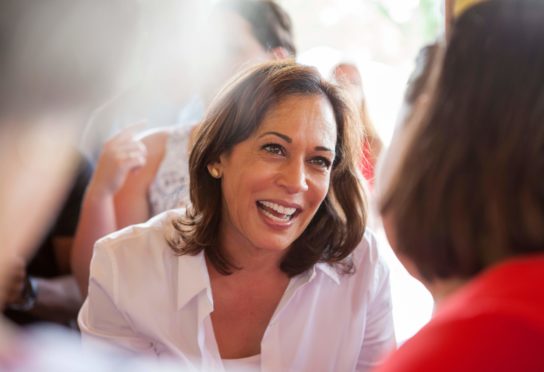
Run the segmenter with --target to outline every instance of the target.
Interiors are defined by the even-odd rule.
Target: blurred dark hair
[[[124,55],[128,50],[128,42],[135,30],[137,22],[136,9],[130,0],[1,0],[0,5],[0,78],[0,115],[4,117],[16,115],[38,115],[48,111],[98,104],[100,99],[106,99]]]
[[[250,23],[254,35],[264,49],[269,50],[280,47],[286,49],[292,56],[296,55],[296,49],[294,44],[291,18],[283,8],[275,2],[271,0],[224,0],[218,4],[219,8],[233,11]]]
[[[356,164],[360,157],[361,129],[355,110],[349,105],[339,89],[322,78],[316,69],[287,61],[257,65],[231,81],[216,98],[202,124],[190,157],[190,192],[192,205],[185,217],[173,222],[178,234],[169,242],[176,253],[195,255],[204,250],[210,262],[221,272],[228,275],[234,267],[222,251],[218,238],[222,212],[222,200],[221,181],[210,176],[207,166],[218,160],[221,154],[229,152],[233,147],[249,138],[259,127],[267,112],[288,97],[322,95],[329,101],[334,113],[337,129],[336,155],[331,174],[330,188],[327,195],[307,228],[292,245],[281,263],[281,270],[291,276],[304,272],[318,262],[337,264],[347,272],[351,271],[352,265],[348,257],[362,238],[366,223],[366,201],[359,181]]]
[[[416,101],[425,90],[431,77],[431,71],[440,47],[438,43],[434,43],[425,46],[419,50],[415,63],[415,67],[408,80],[407,86],[404,97],[405,104],[414,105]]]
[[[398,252],[414,262],[421,276],[426,280],[471,277],[490,265],[512,256],[544,251],[544,83],[544,26],[544,3],[540,0],[494,0],[476,5],[463,13],[454,25],[436,86],[423,119],[414,126],[414,132],[406,138],[406,150],[380,202],[381,213],[390,217]]]

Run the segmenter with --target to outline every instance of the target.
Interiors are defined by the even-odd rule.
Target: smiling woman
[[[285,182],[292,183],[292,178],[299,177],[308,183],[308,190],[298,193],[286,192],[287,200],[300,198],[300,195],[315,194],[318,188],[323,195],[313,209],[306,205],[294,223],[301,228],[280,261],[280,267],[289,276],[300,274],[319,261],[340,264],[346,272],[350,270],[349,260],[345,260],[362,237],[366,222],[366,206],[354,163],[360,149],[357,142],[361,134],[354,111],[336,88],[324,81],[314,69],[287,62],[262,65],[233,80],[218,97],[204,123],[190,160],[192,210],[189,219],[181,220],[177,226],[184,244],[173,244],[179,253],[195,254],[204,248],[210,260],[219,271],[226,275],[233,267],[220,242],[220,226],[232,202],[231,193],[241,197],[238,186],[231,185],[231,177],[229,173],[221,183],[208,174],[210,168],[221,170],[223,166],[221,159],[230,163],[229,159],[243,151],[250,151],[245,158],[255,161],[255,166],[267,169]],[[252,165],[238,163],[235,167],[240,172],[256,173]],[[249,203],[255,212],[259,211],[257,200],[251,199]],[[191,226],[195,220],[207,221],[187,230],[184,226]],[[258,221],[252,215],[244,215],[242,220]],[[321,163],[332,163],[327,167],[317,167]]]
[[[315,69],[290,62],[262,64],[238,76],[218,95],[200,129],[190,158],[191,206],[187,211],[172,211],[156,217],[147,223],[128,228],[103,239],[95,247],[88,298],[80,314],[80,326],[86,337],[106,340],[132,351],[178,356],[191,365],[204,370],[334,370],[367,370],[376,364],[383,352],[394,346],[388,271],[381,259],[373,235],[366,231],[366,208],[356,163],[360,135],[353,111],[336,87],[324,81]]]

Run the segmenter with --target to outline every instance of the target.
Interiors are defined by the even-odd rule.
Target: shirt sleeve
[[[362,348],[357,365],[357,371],[368,371],[376,367],[387,354],[395,348],[396,344],[393,319],[389,271],[388,267],[381,258],[377,258],[374,277],[374,285],[370,292],[370,302],[368,307],[367,320]],[[370,244],[376,248],[376,240],[372,237]]]
[[[78,322],[82,335],[82,339],[84,346],[92,348],[97,344],[106,343],[127,351],[142,354],[155,355],[153,342],[137,332],[117,304],[118,274],[115,261],[108,248],[112,241],[108,239],[97,242],[95,246],[91,267],[88,296],[79,313]]]

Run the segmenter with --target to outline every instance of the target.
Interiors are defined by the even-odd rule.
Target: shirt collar
[[[327,263],[320,262],[320,263],[315,264],[313,269],[311,270],[313,271],[311,276],[310,277],[309,281],[311,281],[315,275],[315,270],[317,269],[321,271],[338,285],[340,284],[340,280],[339,275],[335,267]]]
[[[178,286],[177,307],[179,309],[186,305],[191,299],[206,289],[210,288],[210,281],[205,261],[204,251],[194,256],[190,255],[183,255],[178,257]],[[321,262],[314,265],[312,269],[307,274],[307,278],[304,282],[310,282],[316,277],[316,269],[322,272],[339,286],[340,280],[337,270],[330,264]]]
[[[204,290],[210,288],[210,281],[205,261],[204,253],[202,252],[194,256],[185,254],[178,257],[178,283],[177,306],[179,309],[186,305],[189,301]]]

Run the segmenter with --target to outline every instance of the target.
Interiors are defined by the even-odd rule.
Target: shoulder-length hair
[[[331,172],[330,186],[327,195],[307,228],[289,249],[280,265],[280,269],[291,277],[304,272],[318,262],[337,264],[347,273],[353,271],[349,256],[362,238],[366,224],[366,203],[356,166],[356,159],[359,159],[361,134],[354,111],[337,87],[325,81],[315,69],[289,61],[265,63],[252,68],[231,81],[216,98],[202,123],[189,160],[191,206],[184,216],[174,221],[175,235],[170,244],[175,253],[195,255],[202,251],[219,272],[229,275],[235,267],[222,251],[219,236],[222,212],[221,180],[211,177],[207,169],[208,164],[217,161],[221,154],[229,152],[235,145],[248,139],[259,127],[266,113],[286,97],[320,95],[325,96],[332,106],[337,128],[336,156]]]
[[[412,261],[423,279],[469,278],[492,264],[512,256],[544,251],[544,83],[544,26],[544,3],[539,0],[496,0],[476,5],[461,16],[456,22],[427,108],[419,121],[407,130],[404,151],[392,172],[394,176],[387,180],[379,204],[380,212],[390,220],[397,252]]]

